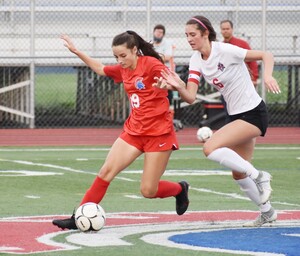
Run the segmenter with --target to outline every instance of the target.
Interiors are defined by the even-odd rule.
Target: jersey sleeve
[[[197,84],[198,85],[200,81],[201,76],[201,72],[199,66],[199,60],[198,62],[197,57],[194,53],[191,58],[189,64],[189,69],[188,82],[192,82]]]
[[[230,62],[235,63],[239,63],[244,61],[247,53],[247,49],[242,48],[234,45],[230,44],[223,43],[224,54],[226,54],[226,59]]]
[[[121,83],[123,80],[121,72],[121,66],[119,65],[113,65],[109,66],[105,66],[104,68],[104,71],[106,75],[106,76],[111,77],[114,81],[116,83]]]
[[[169,68],[166,66],[161,62],[155,58],[151,57],[150,59],[149,57],[149,60],[147,64],[151,73],[153,78],[156,77],[161,77],[161,71]]]

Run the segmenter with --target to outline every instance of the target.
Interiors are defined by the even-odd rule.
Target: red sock
[[[80,204],[80,205],[84,204],[88,202],[93,202],[98,204],[103,198],[107,190],[110,183],[104,180],[97,176],[94,181],[90,188],[87,190]]]
[[[164,198],[178,195],[182,190],[182,188],[180,184],[175,182],[165,181],[159,181],[158,189],[156,194],[154,198]]]

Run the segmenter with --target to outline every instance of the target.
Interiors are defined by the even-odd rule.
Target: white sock
[[[261,202],[261,199],[260,194],[257,187],[255,183],[250,177],[245,177],[247,178],[236,180],[236,181],[240,187],[241,190],[258,206],[260,206]]]
[[[255,168],[254,168],[252,164],[245,160],[234,151],[226,147],[222,147],[224,148],[219,148],[210,153],[207,157],[209,159],[219,163],[220,164],[230,169],[238,172],[243,173],[250,177],[251,179],[255,179],[259,176],[259,171]]]
[[[259,207],[261,212],[268,212],[271,208],[272,207],[270,202],[268,201],[265,203],[260,205]]]

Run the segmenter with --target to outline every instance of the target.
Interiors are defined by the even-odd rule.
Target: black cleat
[[[182,191],[176,196],[176,211],[178,215],[181,215],[185,213],[189,205],[188,193],[189,185],[186,181],[182,181],[178,183],[181,185],[182,189]]]
[[[57,226],[62,229],[64,230],[65,229],[78,229],[75,223],[75,216],[74,214],[70,217],[72,218],[62,219],[57,219],[52,221],[53,225]]]

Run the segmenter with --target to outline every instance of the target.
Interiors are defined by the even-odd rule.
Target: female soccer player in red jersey
[[[144,40],[136,33],[132,31],[128,31],[114,37],[112,44],[112,50],[118,64],[116,65],[105,65],[100,61],[90,57],[77,49],[70,38],[66,35],[60,36],[64,41],[64,45],[90,67],[93,71],[102,76],[108,76],[118,83],[123,82],[126,91],[131,105],[131,112],[124,125],[124,130],[113,144],[102,167],[90,188],[86,192],[82,200],[80,205],[89,202],[99,203],[105,195],[109,185],[116,175],[126,168],[138,157],[144,153],[144,165],[141,180],[140,190],[142,195],[147,198],[163,198],[175,196],[176,200],[176,211],[178,215],[181,215],[187,210],[189,202],[188,197],[188,191],[189,185],[185,180],[178,183],[164,180],[160,180],[165,170],[172,151],[178,149],[178,144],[175,133],[171,114],[169,111],[169,102],[167,96],[167,91],[151,86],[155,82],[154,77],[160,76],[162,70],[166,68],[161,59],[158,53],[154,50],[152,45]],[[53,220],[53,224],[63,229],[77,229],[73,214],[71,218],[59,220]]]
[[[157,78],[157,82],[153,84],[159,88],[174,89],[178,90],[182,99],[190,103],[194,102],[201,75],[210,84],[221,93],[226,103],[230,122],[215,132],[212,136],[204,145],[203,150],[208,159],[219,163],[232,171],[233,177],[240,187],[253,202],[258,206],[261,212],[257,219],[253,222],[245,223],[244,226],[261,226],[266,223],[276,220],[277,214],[271,205],[269,199],[272,191],[270,183],[271,177],[269,173],[257,170],[250,162],[253,154],[256,137],[265,135],[267,129],[268,123],[267,111],[265,103],[255,90],[250,75],[246,66],[245,61],[251,61],[262,60],[264,67],[264,72],[263,76],[266,88],[274,93],[281,93],[276,80],[272,76],[274,63],[272,53],[245,49],[233,45],[220,42],[216,42],[216,33],[209,20],[202,16],[196,16],[187,21],[185,31],[188,42],[194,51],[189,64],[189,76],[187,86],[175,72],[165,71],[162,72],[162,77]]]

